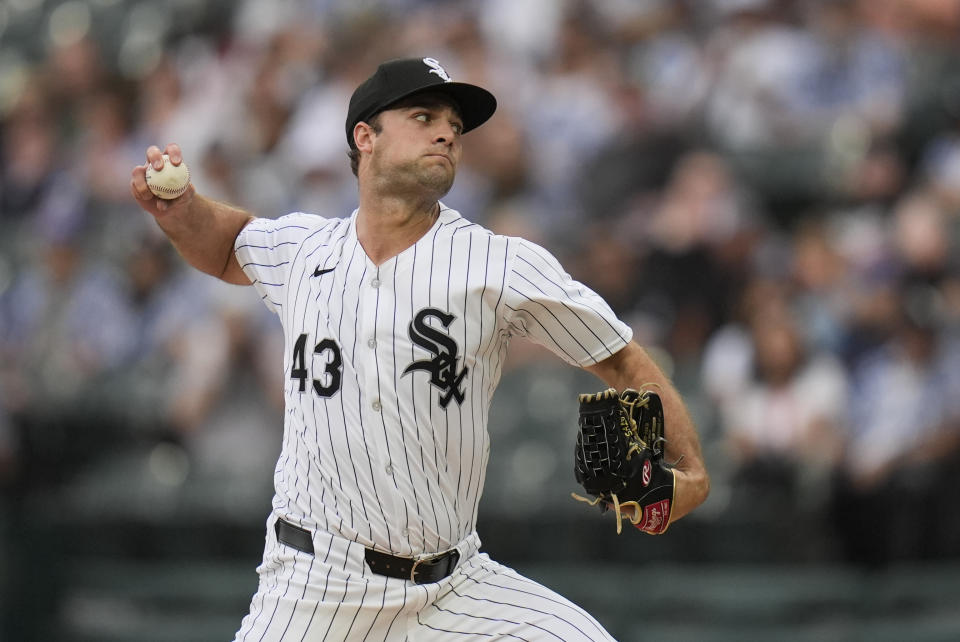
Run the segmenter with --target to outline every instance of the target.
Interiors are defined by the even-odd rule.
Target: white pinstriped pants
[[[475,532],[457,547],[462,556],[453,574],[438,583],[418,585],[408,581],[375,574],[366,566],[362,545],[321,531],[313,534],[315,556],[278,543],[273,526],[276,518],[272,515],[268,523],[264,561],[258,569],[259,587],[234,642],[353,641],[407,641],[493,639],[566,642],[614,640],[593,617],[567,599],[478,552],[479,540]]]

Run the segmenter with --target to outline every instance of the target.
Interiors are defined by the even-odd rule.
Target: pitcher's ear
[[[365,152],[370,152],[372,148],[372,140],[376,135],[376,131],[372,126],[365,122],[361,121],[354,126],[353,134],[355,144],[358,150]]]

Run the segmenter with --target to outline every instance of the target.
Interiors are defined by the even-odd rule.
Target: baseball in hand
[[[190,174],[186,163],[182,162],[176,166],[171,163],[168,155],[164,154],[162,158],[164,163],[162,169],[156,170],[151,163],[146,168],[146,182],[151,192],[156,196],[162,199],[174,199],[185,193],[190,181]]]

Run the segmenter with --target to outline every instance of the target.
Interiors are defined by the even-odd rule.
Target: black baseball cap
[[[358,86],[351,97],[346,122],[346,134],[349,145],[353,144],[353,129],[358,122],[365,121],[402,99],[423,91],[436,91],[447,95],[457,104],[463,123],[463,134],[478,127],[491,117],[496,109],[496,99],[489,91],[474,85],[452,81],[440,63],[432,58],[411,58],[393,60],[382,63],[371,77]]]

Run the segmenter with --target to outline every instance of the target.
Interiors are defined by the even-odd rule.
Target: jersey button
[[[402,531],[402,536],[405,538],[409,538],[410,532],[409,534],[409,529],[404,528]]]
[[[380,411],[382,407],[380,402],[378,401],[380,400],[376,400],[372,402],[371,406],[373,410],[378,412]]]
[[[385,466],[385,471],[388,475],[392,475],[393,473],[393,469],[391,464],[387,464],[386,468]]]
[[[367,344],[369,348],[373,349],[376,347],[377,343],[375,339],[372,339],[368,340]]]
[[[374,278],[370,283],[371,287],[375,288],[379,287],[381,283],[379,279],[378,278]]]

